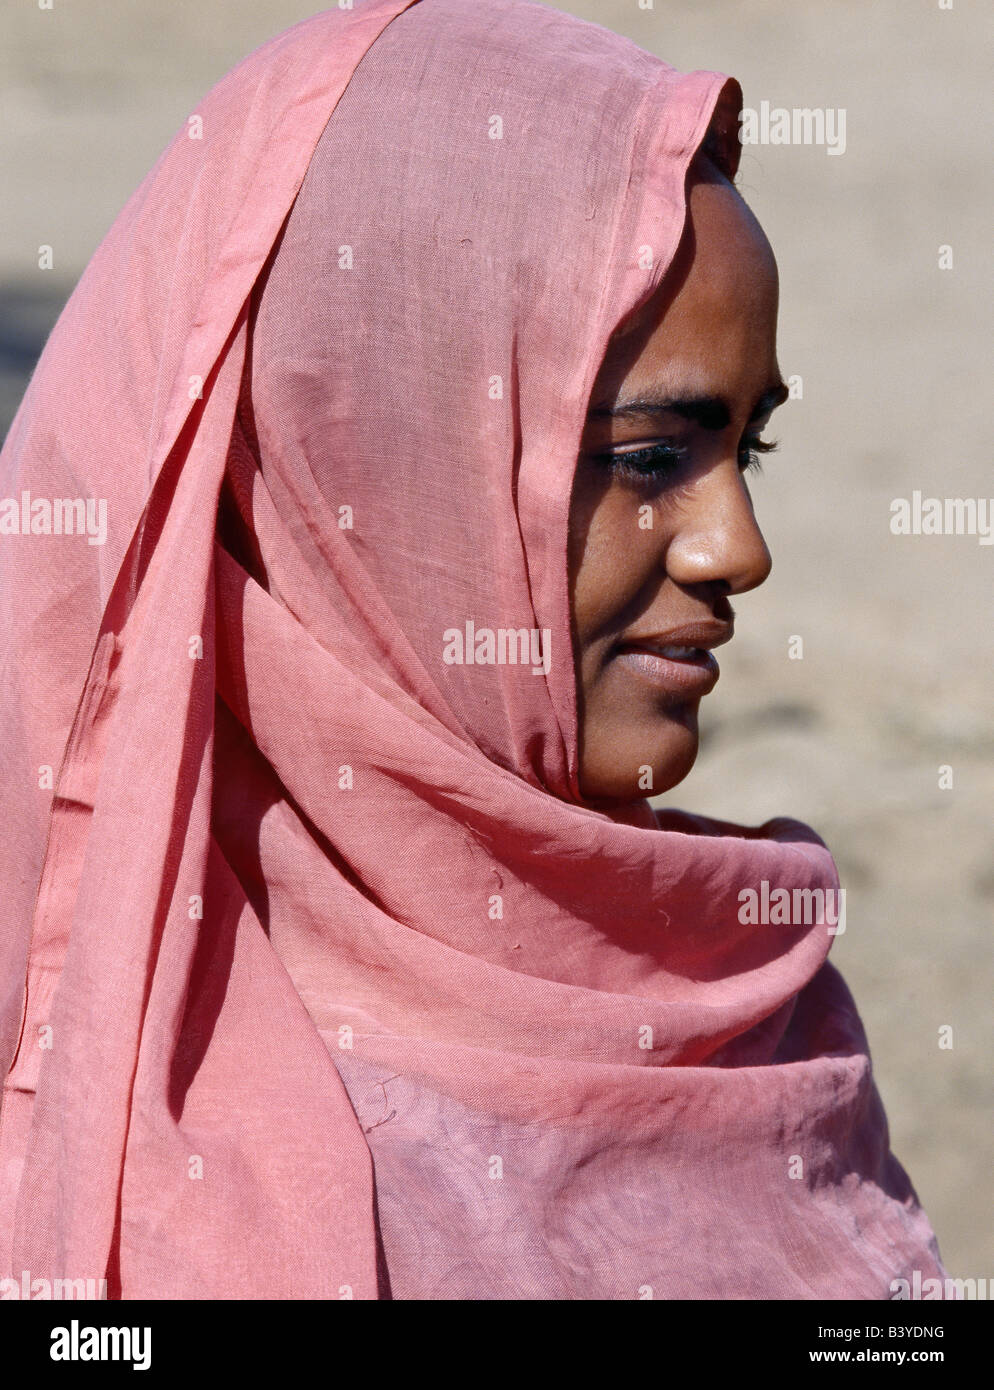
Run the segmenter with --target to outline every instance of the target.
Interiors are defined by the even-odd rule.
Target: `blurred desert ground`
[[[776,249],[782,277],[781,366],[803,378],[803,397],[782,409],[772,431],[782,442],[752,490],[776,563],[770,583],[737,602],[739,636],[723,656],[721,685],[706,704],[704,745],[696,770],[670,799],[691,809],[753,823],[782,812],[810,821],[831,845],[847,890],[848,928],[832,950],[862,1009],[897,1151],[930,1214],[951,1274],[994,1277],[992,1084],[994,731],[991,693],[994,645],[994,550],[971,537],[895,537],[889,531],[889,501],[912,494],[976,498],[994,494],[990,433],[992,183],[989,164],[990,54],[994,49],[994,10],[962,0],[943,11],[935,0],[656,0],[650,11],[633,0],[575,0],[559,7],[621,32],[682,69],[713,68],[739,77],[749,106],[845,108],[848,149],[838,158],[819,147],[749,146],[740,184]],[[0,430],[6,431],[41,345],[74,281],[126,199],[212,82],[263,40],[323,7],[308,0],[59,0],[47,11],[31,0],[6,0],[0,22],[2,141],[0,252]],[[54,247],[55,270],[37,269],[37,247]],[[790,637],[803,637],[803,660],[788,660]],[[953,788],[939,790],[939,766],[953,767]],[[953,247],[953,269],[937,267],[942,244]],[[953,1026],[953,1049],[938,1047],[941,1026]]]

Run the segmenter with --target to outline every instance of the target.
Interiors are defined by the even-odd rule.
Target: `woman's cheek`
[[[616,486],[605,496],[592,525],[596,552],[600,558],[604,585],[610,588],[616,600],[623,603],[632,600],[658,572],[666,544],[665,517],[658,504],[644,493],[629,487]]]

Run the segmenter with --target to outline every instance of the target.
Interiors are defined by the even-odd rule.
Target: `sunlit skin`
[[[711,165],[699,158],[688,179],[688,220],[678,254],[657,296],[612,339],[591,398],[571,505],[569,563],[580,724],[580,790],[587,801],[607,807],[670,789],[689,773],[698,752],[698,706],[715,681],[714,659],[705,650],[730,639],[733,617],[730,597],[760,586],[770,573],[772,560],[754,515],[746,475],[773,409],[786,397],[776,356],[778,281],[775,259],[765,235],[736,189]],[[632,401],[644,407],[638,413],[602,414]],[[660,639],[692,624],[690,632],[669,637],[665,656]],[[633,459],[634,450],[654,447],[657,454]],[[648,399],[661,400],[666,409],[647,412]],[[694,401],[689,411],[674,402]]]

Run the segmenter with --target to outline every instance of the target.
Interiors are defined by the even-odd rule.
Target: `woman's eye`
[[[676,470],[685,460],[689,452],[688,448],[666,443],[661,443],[630,450],[611,452],[594,455],[595,462],[610,469],[617,474],[637,479],[658,478]]]
[[[739,450],[739,467],[744,472],[748,471],[761,472],[762,467],[758,455],[773,452],[778,446],[778,441],[767,441],[756,438],[742,440]]]
[[[638,480],[659,479],[677,471],[690,454],[690,448],[666,442],[633,449],[609,452],[592,455],[597,464],[609,468],[617,475]],[[777,442],[753,437],[744,439],[739,446],[739,466],[742,471],[761,471],[759,455],[771,452],[778,447]]]

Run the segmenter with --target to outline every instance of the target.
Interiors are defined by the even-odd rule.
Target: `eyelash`
[[[659,476],[668,472],[684,461],[689,452],[688,448],[667,443],[661,443],[623,452],[611,452],[594,455],[595,461],[610,468],[619,475],[640,480]],[[768,441],[754,438],[745,440],[740,447],[740,467],[743,472],[763,472],[758,455],[772,452],[778,448],[778,441]]]

